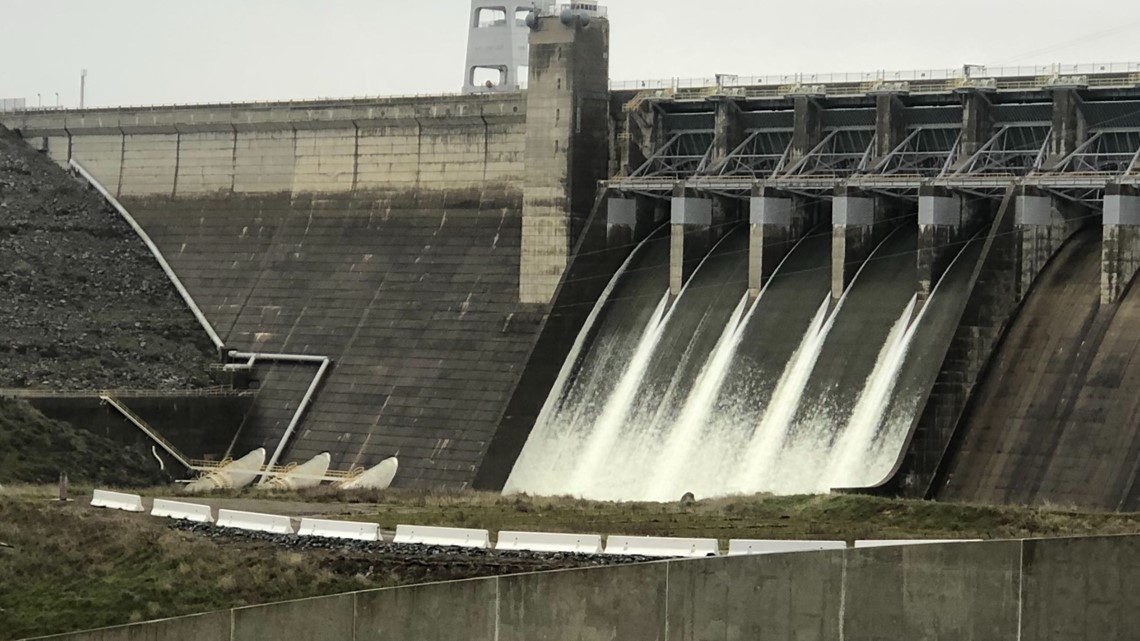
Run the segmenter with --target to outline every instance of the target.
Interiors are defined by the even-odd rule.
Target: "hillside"
[[[0,492],[0,543],[0,576],[20,578],[0,583],[0,641],[267,602],[379,587],[615,562],[611,557],[531,557],[490,553],[328,542],[295,537],[234,533],[203,527],[188,528],[160,519],[86,507],[83,496],[67,506],[48,501],[49,490],[11,488]],[[406,491],[335,497],[326,490],[297,497],[244,493],[235,497],[208,499],[216,506],[288,514],[374,521],[389,531],[400,523],[467,526],[480,528],[683,536],[729,538],[1015,538],[1140,532],[1140,515],[961,505],[888,500],[855,496],[765,498],[753,497],[706,501],[689,506],[674,504],[621,504],[466,493],[436,494]],[[148,494],[169,496],[169,487]]]
[[[88,189],[49,159],[32,150],[8,130],[0,126],[0,301],[0,389],[88,390],[93,389],[183,389],[209,386],[208,366],[216,357],[211,343],[143,243],[97,193]]]

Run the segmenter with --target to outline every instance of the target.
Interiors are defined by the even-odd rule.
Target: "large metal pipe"
[[[266,484],[272,475],[271,471],[277,463],[289,440],[299,424],[307,407],[320,384],[328,368],[331,364],[331,359],[323,356],[317,356],[282,354],[260,354],[231,351],[228,357],[238,360],[248,359],[248,364],[252,367],[258,359],[275,362],[314,363],[320,363],[318,370],[296,410],[279,443],[266,466],[259,482],[259,486]]]
[[[208,335],[219,352],[225,347],[219,336],[173,270],[157,246],[134,218],[104,186],[75,159],[71,159],[68,164],[99,192],[118,212],[144,242],[178,292]]]
[[[70,159],[69,164],[111,204],[144,242],[182,298],[207,333],[220,354],[224,353],[225,345],[154,242],[134,218],[102,184],[75,159]],[[253,367],[257,360],[279,362],[320,364],[319,368],[265,469],[259,484],[264,484],[270,476],[269,472],[277,463],[289,440],[299,424],[304,413],[331,363],[330,357],[293,354],[241,352],[232,350],[225,354],[229,359],[246,361],[245,367]]]

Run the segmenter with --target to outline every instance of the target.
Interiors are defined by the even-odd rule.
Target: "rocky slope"
[[[211,343],[143,243],[102,198],[47,158],[24,144],[16,135],[0,126],[0,387],[57,390],[125,389],[185,389],[212,385],[207,366],[216,359]]]

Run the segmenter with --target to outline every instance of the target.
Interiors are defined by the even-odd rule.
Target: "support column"
[[[1072,153],[1087,139],[1087,123],[1082,110],[1083,101],[1076,88],[1057,88],[1052,91],[1053,99],[1052,130],[1050,134],[1048,154],[1044,166],[1048,168],[1055,166]]]
[[[713,235],[713,200],[687,194],[683,186],[678,185],[671,202],[670,290],[672,295],[677,296],[701,260],[709,251],[714,241]]]
[[[832,204],[832,302],[838,302],[864,262],[900,221],[902,210],[896,203],[882,196],[864,193],[846,186],[838,186]]]
[[[875,96],[876,102],[876,141],[873,161],[878,161],[886,156],[903,142],[907,135],[908,124],[905,107],[897,93],[881,93]]]
[[[619,170],[621,175],[627,176],[642,166],[661,144],[660,120],[651,102],[646,101],[641,103],[637,108],[625,113],[624,134],[619,140],[619,150],[621,157]]]
[[[1101,279],[1101,305],[1117,303],[1127,291],[1132,281],[1140,269],[1140,196],[1136,188],[1117,184],[1109,184],[1106,189],[1104,204],[1104,226]]]
[[[549,303],[569,261],[575,237],[592,210],[598,181],[605,179],[608,167],[609,131],[608,55],[609,23],[604,18],[594,17],[585,25],[575,17],[564,22],[558,17],[541,17],[530,32],[530,77],[527,95],[526,167],[524,185],[519,293],[521,303]]]
[[[811,152],[821,141],[823,124],[822,119],[823,109],[813,97],[806,95],[797,95],[793,97],[794,109],[793,141],[789,160],[789,164],[796,162]]]
[[[919,229],[919,243],[917,260],[918,286],[918,302],[920,307],[925,303],[941,278],[967,242],[987,221],[993,219],[997,204],[991,200],[968,196],[942,188],[924,185],[920,190],[918,215]]]
[[[1017,294],[1018,300],[1022,300],[1046,264],[1070,236],[1086,223],[1090,210],[1074,202],[1060,198],[1032,187],[1021,187],[1015,198],[1015,224],[1020,234],[1019,251],[1019,278]]]
[[[963,103],[963,121],[961,142],[958,163],[963,164],[969,159],[992,137],[994,125],[993,106],[988,97],[988,92],[976,89],[959,90]]]
[[[734,100],[723,98],[716,103],[715,112],[714,141],[710,158],[710,166],[714,166],[722,161],[744,141],[745,131],[741,116],[741,109]]]
[[[814,226],[816,208],[799,206],[798,199],[789,194],[758,184],[754,186],[750,201],[749,240],[749,266],[748,283],[750,298],[755,300],[779,265],[799,240]]]

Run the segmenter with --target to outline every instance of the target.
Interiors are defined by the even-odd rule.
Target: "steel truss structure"
[[[702,173],[707,167],[712,151],[715,135],[714,130],[694,130],[674,132],[664,145],[636,170],[631,173],[630,178],[646,178],[650,179],[673,178],[686,178]]]
[[[875,159],[875,129],[866,127],[838,127],[825,130],[819,143],[800,159],[792,160],[792,131],[788,129],[749,129],[743,142],[719,162],[711,162],[715,133],[708,130],[674,132],[658,152],[629,177],[609,182],[610,189],[666,198],[679,183],[692,190],[736,198],[747,198],[757,185],[817,199],[830,199],[838,187],[844,186],[897,198],[916,200],[921,187],[931,185],[986,198],[999,198],[1014,181],[1092,207],[1099,207],[1107,184],[1112,181],[1140,186],[1140,128],[1094,128],[1072,153],[1048,166],[1052,126],[1044,122],[1012,122],[998,124],[989,138],[968,155],[963,148],[963,133],[959,124],[925,125],[910,128],[902,141],[886,155]]]

